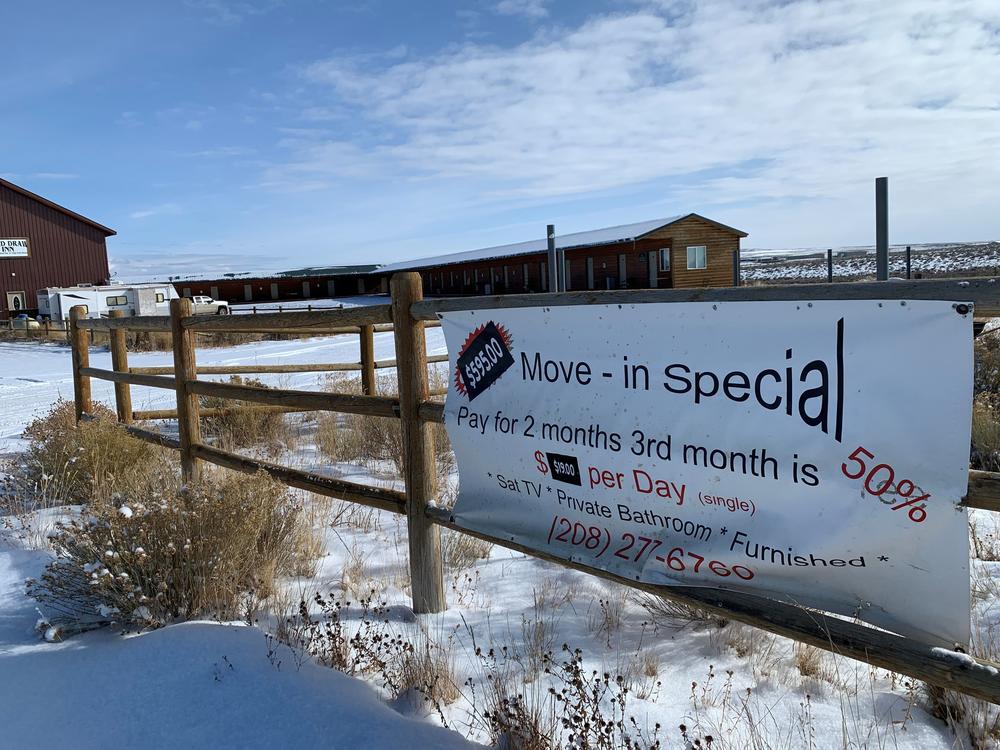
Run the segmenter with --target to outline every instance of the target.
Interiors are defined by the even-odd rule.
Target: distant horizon
[[[192,274],[173,272],[152,276],[116,277],[115,263],[109,252],[109,258],[113,283],[142,283],[152,281],[178,281],[212,279],[223,279],[230,275],[235,279],[287,274],[292,271],[303,270],[308,267],[276,267],[268,269],[253,268],[248,270],[234,271],[223,271],[200,274]],[[876,246],[872,243],[868,245],[836,245],[787,248],[758,248],[744,247],[739,250],[743,259],[750,255],[765,255],[769,254],[790,256],[824,252],[831,247],[835,252],[864,250],[873,254]],[[918,252],[936,248],[972,245],[986,245],[1000,242],[1000,240],[973,240],[969,241],[959,241],[889,244],[889,254],[904,253],[907,245]],[[309,267],[318,269],[344,266],[346,264],[319,264]],[[357,263],[346,266],[383,266],[389,263]],[[420,261],[421,257],[409,260]]]

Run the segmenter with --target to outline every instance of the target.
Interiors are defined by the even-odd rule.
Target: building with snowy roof
[[[673,217],[556,236],[556,247],[565,254],[567,290],[705,287],[732,286],[741,240],[747,233],[693,213]],[[548,291],[547,239],[542,237],[535,240],[390,264],[380,267],[377,273],[386,278],[399,271],[418,271],[422,275],[425,294],[442,295],[522,293]]]

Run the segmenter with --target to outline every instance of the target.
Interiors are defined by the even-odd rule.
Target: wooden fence
[[[0,331],[12,338],[21,338],[29,340],[44,340],[63,341],[68,340],[69,326],[67,322],[55,320],[30,321],[21,319],[0,320]],[[29,327],[31,323],[35,323],[35,327]]]
[[[114,381],[118,419],[133,436],[180,452],[183,481],[197,479],[204,461],[242,472],[264,471],[289,486],[407,516],[413,608],[419,614],[446,610],[440,537],[442,527],[630,587],[659,595],[845,656],[993,702],[1000,702],[1000,664],[939,648],[826,613],[731,590],[691,586],[655,586],[598,570],[499,538],[458,527],[448,510],[434,506],[436,487],[429,423],[444,422],[444,404],[430,400],[427,363],[446,361],[447,356],[427,357],[424,328],[437,324],[437,313],[462,310],[597,304],[846,299],[926,299],[973,303],[977,318],[1000,317],[1000,284],[991,279],[797,285],[786,287],[578,292],[463,298],[424,299],[418,273],[394,275],[391,284],[391,303],[361,307],[237,316],[193,316],[189,299],[172,300],[170,317],[84,318],[82,308],[74,308],[71,323],[74,393],[78,420],[87,418],[92,410],[91,378]],[[199,407],[200,395],[260,404],[257,408],[284,411],[328,411],[401,419],[403,441],[405,493],[324,476],[239,455],[213,446],[202,438],[199,419],[213,412]],[[197,333],[222,331],[320,335],[358,335],[361,341],[358,363],[197,367],[195,340]],[[316,372],[360,371],[363,395],[268,388],[203,380],[198,375],[219,374]],[[125,330],[171,332],[174,362],[173,367],[129,368]],[[970,471],[966,507],[1000,511],[1000,473]],[[175,390],[175,410],[133,411],[130,395],[132,385]],[[113,370],[92,368],[89,362],[88,331],[109,332]],[[380,361],[374,359],[374,332],[394,331],[396,359]],[[397,369],[398,396],[377,395],[374,375],[380,367]],[[178,439],[135,425],[135,420],[177,419]]]

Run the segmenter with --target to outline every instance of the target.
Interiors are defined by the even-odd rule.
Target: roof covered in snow
[[[656,230],[690,217],[699,218],[744,237],[746,233],[692,213],[581,232],[560,235],[556,235],[556,247],[563,250],[611,244],[640,238]],[[547,251],[547,239],[542,237],[534,240],[399,262],[381,266],[380,272],[392,272],[475,261],[539,253]]]

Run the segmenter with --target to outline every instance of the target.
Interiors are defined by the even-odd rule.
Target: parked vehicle
[[[23,313],[16,316],[11,319],[11,328],[14,330],[31,330],[38,329],[42,326],[37,320]]]
[[[197,295],[192,297],[192,309],[194,314],[211,314],[222,315],[230,313],[228,302],[222,301],[217,301],[208,296],[201,296]]]
[[[68,320],[71,308],[80,305],[87,307],[87,318],[107,317],[112,310],[122,310],[127,315],[169,315],[169,300],[179,298],[176,291],[171,284],[135,284],[131,285],[82,285],[64,288],[48,288],[37,293],[39,317],[54,320]]]

